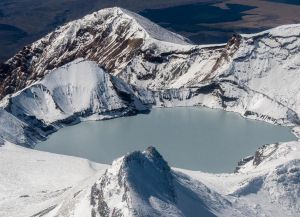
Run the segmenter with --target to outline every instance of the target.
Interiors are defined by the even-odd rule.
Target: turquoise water
[[[143,150],[150,145],[155,146],[171,166],[194,170],[200,170],[210,172],[232,172],[240,159],[249,155],[253,155],[257,148],[264,144],[282,141],[289,141],[296,138],[290,131],[290,129],[273,125],[258,121],[247,120],[234,113],[230,113],[219,110],[212,110],[207,108],[193,107],[187,108],[153,109],[150,114],[141,114],[136,116],[120,118],[106,121],[96,121],[85,122],[77,125],[64,128],[51,136],[48,140],[37,145],[36,149],[62,154],[83,157],[97,162],[110,164],[114,159],[134,150]]]

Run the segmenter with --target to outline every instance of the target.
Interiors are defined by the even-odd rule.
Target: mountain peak
[[[145,151],[144,153],[147,154],[145,155],[155,159],[162,159],[163,161],[163,158],[160,154],[155,147],[151,146],[149,146]]]
[[[191,42],[190,40],[178,34],[169,31],[165,29],[154,23],[148,19],[140,15],[122,8],[114,8],[119,12],[121,12],[125,14],[135,20],[138,25],[154,39],[161,41],[184,45],[190,44]]]
[[[172,170],[157,150],[153,147],[149,147],[144,152],[136,151],[128,154],[113,162],[111,168],[107,169],[105,173],[91,188],[91,196],[92,216],[147,216],[151,217],[170,216],[195,216],[195,213],[200,216],[213,216],[225,208],[236,214],[228,200],[227,200],[217,193],[209,189],[201,183],[191,179],[185,175]]]
[[[155,39],[160,41],[178,44],[185,45],[191,43],[190,40],[182,36],[167,30],[154,23],[148,19],[128,10],[118,7],[114,7],[110,8],[106,8],[93,13],[86,16],[81,19],[76,20],[65,25],[59,29],[66,27],[66,26],[71,27],[69,26],[84,28],[85,25],[90,25],[91,23],[97,26],[97,25],[102,24],[109,25],[112,31],[116,30],[116,32],[123,33],[129,31],[132,36],[143,38],[151,39]],[[119,25],[123,28],[120,29]]]
[[[60,67],[78,58],[82,58],[96,62],[104,68],[110,73],[116,74],[123,70],[141,50],[146,50],[152,46],[169,45],[176,44],[176,48],[179,44],[183,45],[188,44],[188,40],[183,37],[164,29],[135,13],[119,8],[107,8],[88,15],[80,19],[70,22],[58,28],[44,37],[30,45],[26,46],[13,57],[3,64],[0,64],[0,78],[3,82],[0,85],[0,99],[9,94],[15,93],[36,81],[42,78],[52,70]]]
[[[105,214],[111,215],[114,213],[121,213],[125,216],[134,216],[136,213],[139,216],[147,216],[146,213],[153,213],[152,216],[160,216],[158,211],[152,206],[153,200],[157,200],[161,203],[167,204],[175,202],[175,196],[172,173],[170,168],[166,162],[154,147],[150,147],[144,152],[137,151],[130,153],[123,157],[113,162],[112,167],[108,169],[98,182],[95,183],[91,191],[91,203],[94,213],[105,210]],[[118,203],[113,202],[118,200]]]

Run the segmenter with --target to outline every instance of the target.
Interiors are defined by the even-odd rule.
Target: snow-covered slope
[[[47,209],[60,202],[68,195],[70,190],[79,184],[84,184],[86,179],[91,176],[95,177],[100,177],[107,167],[107,165],[102,165],[91,162],[87,160],[73,157],[57,155],[38,151],[14,145],[8,142],[4,146],[0,147],[0,172],[1,176],[0,181],[0,217],[28,217]],[[43,216],[41,214],[35,216]]]
[[[24,216],[152,216],[299,216],[299,188],[299,141],[265,146],[258,150],[253,157],[249,157],[240,162],[234,174],[208,174],[170,168],[155,149],[151,148],[143,152],[136,152],[129,154],[118,160],[103,174],[103,170],[95,173],[80,160],[27,150],[8,143],[31,146],[65,125],[74,124],[87,119],[99,120],[134,114],[155,106],[169,107],[176,106],[205,106],[237,112],[244,116],[293,127],[294,132],[300,137],[299,103],[300,99],[300,25],[286,25],[260,33],[251,35],[234,35],[226,45],[199,46],[190,44],[186,39],[170,32],[131,12],[118,8],[112,8],[99,11],[63,26],[33,44],[29,45],[0,67],[0,128],[0,162],[2,166],[9,162],[9,167],[0,167],[1,180],[0,187],[4,192],[0,197],[0,215],[9,216],[20,216],[20,210],[24,210]],[[52,186],[46,186],[47,196],[41,196],[44,190],[33,188],[40,172],[42,181],[53,178]],[[64,175],[72,176],[77,172],[72,169],[77,162],[83,175],[76,174],[74,180],[62,180],[62,185],[57,177]],[[64,168],[53,173],[41,172],[42,168],[52,170],[57,161],[67,164]],[[69,189],[62,187],[68,185],[75,186]],[[40,163],[34,171],[35,162]],[[45,165],[45,159],[49,160],[49,165]],[[82,183],[81,178],[89,178]],[[22,180],[17,183],[11,180]]]
[[[125,104],[119,97],[110,76],[106,73],[93,62],[83,61],[78,60],[58,69],[49,74],[42,80],[32,85],[11,98],[11,102],[10,109],[13,114],[17,114],[18,112],[22,112],[29,116],[33,116],[40,120],[43,120],[47,123],[51,123],[58,120],[64,119],[78,112],[103,113],[107,111],[121,110],[126,108]],[[124,89],[124,93],[126,93],[126,89]]]
[[[243,35],[239,47],[233,56],[230,63],[217,70],[218,75],[217,82],[229,81],[237,84],[238,89],[245,89],[260,97],[255,97],[256,102],[251,105],[251,110],[257,110],[257,113],[262,113],[262,110],[267,110],[266,106],[264,102],[266,98],[270,98],[273,102],[279,104],[275,107],[283,106],[287,108],[290,117],[295,119],[295,122],[299,122],[299,116],[300,90],[299,82],[300,70],[300,25],[289,25],[279,27],[254,35]]]
[[[78,59],[68,64],[53,71],[42,79],[10,97],[3,100],[3,104],[0,112],[2,124],[0,128],[2,132],[0,136],[1,140],[7,140],[17,144],[28,145],[32,145],[37,141],[45,138],[50,133],[55,131],[65,124],[77,123],[82,120],[87,118],[96,120],[105,119],[127,115],[134,114],[139,110],[146,109],[134,95],[130,87],[121,80],[106,73],[94,62]]]
[[[159,153],[152,146],[143,152],[134,152],[118,159],[110,166],[93,163],[77,158],[46,153],[24,148],[7,143],[1,149],[0,165],[8,164],[8,167],[0,167],[0,172],[3,176],[0,181],[2,187],[0,203],[0,215],[14,217],[43,216],[51,217],[55,216],[64,217],[131,216],[171,216],[175,217],[230,216],[265,216],[269,217],[298,216],[300,211],[299,190],[299,175],[300,171],[299,158],[300,151],[298,141],[289,143],[275,144],[266,146],[257,151],[254,157],[240,165],[239,172],[232,174],[213,174],[170,168]]]
[[[240,214],[230,206],[230,202],[222,196],[215,192],[210,190],[204,185],[183,174],[171,170],[160,154],[154,148],[150,147],[145,152],[133,152],[113,162],[113,164],[96,183],[89,187],[89,191],[85,192],[89,195],[82,198],[88,199],[87,203],[90,210],[86,210],[87,216],[153,216],[214,216],[221,213],[236,214]],[[80,208],[73,203],[72,212],[66,212],[66,208],[70,210],[69,203],[64,203],[57,212],[58,216],[71,216],[81,212]]]

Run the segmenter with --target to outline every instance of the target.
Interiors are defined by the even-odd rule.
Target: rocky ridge
[[[125,94],[118,92],[117,97],[122,101],[128,101],[121,108],[133,111],[127,114],[132,114],[153,106],[165,107],[180,106],[204,106],[237,112],[246,117],[289,126],[297,126],[300,122],[298,105],[299,93],[298,76],[300,68],[298,63],[300,30],[299,25],[293,25],[283,26],[253,35],[234,35],[227,45],[198,46],[189,44],[187,40],[180,36],[163,29],[138,15],[120,8],[113,8],[99,11],[61,27],[52,33],[25,48],[4,64],[0,66],[1,77],[0,94],[3,98],[2,103],[2,109],[3,117],[11,116],[14,123],[20,123],[19,132],[38,132],[25,137],[32,137],[28,142],[32,144],[57,129],[58,123],[72,123],[80,121],[80,117],[92,116],[108,110],[104,104],[92,100],[88,106],[86,102],[77,102],[78,105],[84,103],[85,107],[74,108],[73,101],[67,100],[72,108],[59,108],[56,93],[47,91],[41,83],[50,74],[65,70],[65,65],[71,65],[84,60],[88,68],[96,64],[108,74],[117,90],[119,86],[126,86]],[[23,97],[38,90],[54,100],[39,100],[39,108],[32,110],[31,103],[36,103],[37,98]],[[80,80],[75,85],[89,85],[89,77]],[[42,107],[52,107],[46,103],[52,103],[54,107],[52,111],[45,109],[37,113]],[[78,73],[86,73],[83,67],[79,68]],[[1,138],[13,138],[12,134]],[[11,109],[16,104],[19,109]],[[32,126],[38,126],[36,130],[32,130]],[[133,98],[138,104],[131,103]],[[24,130],[24,126],[28,126],[29,130]],[[54,118],[52,114],[60,114]],[[97,103],[99,109],[94,109]],[[111,117],[119,116],[113,113]],[[93,92],[87,93],[89,97]],[[76,101],[83,99],[78,97]],[[9,139],[14,142],[18,140]]]

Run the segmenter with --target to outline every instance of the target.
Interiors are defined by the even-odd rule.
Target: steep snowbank
[[[78,60],[75,61],[54,71],[49,74],[40,82],[34,84],[12,97],[10,109],[13,114],[24,113],[29,116],[32,116],[47,123],[52,123],[58,120],[65,119],[76,113],[88,111],[93,114],[97,113],[101,114],[107,111],[120,110],[125,109],[126,105],[119,97],[109,75],[107,74],[93,62]]]
[[[189,217],[208,216],[296,216],[300,213],[299,180],[300,167],[299,160],[299,142],[291,142],[266,146],[260,149],[252,159],[241,165],[238,173],[230,174],[213,174],[170,168],[159,153],[152,146],[143,152],[133,152],[113,162],[111,166],[101,165],[77,158],[46,153],[24,148],[8,143],[1,147],[0,160],[1,165],[9,165],[0,168],[0,172],[3,176],[0,180],[1,191],[0,196],[0,215],[13,217],[42,216],[82,217],[107,216],[185,216]]]
[[[106,73],[94,62],[78,59],[68,64],[53,71],[44,78],[12,96],[5,99],[0,112],[2,124],[0,128],[1,132],[0,137],[3,142],[5,140],[24,145],[33,145],[36,141],[45,139],[47,135],[55,131],[65,124],[70,124],[77,123],[86,118],[97,120],[123,116],[136,113],[137,111],[146,109],[134,95],[130,87],[121,80]]]
[[[135,24],[138,28],[142,28],[145,32],[149,34],[148,38],[152,38],[160,41],[172,43],[182,45],[187,45],[191,43],[188,39],[182,36],[175,33],[169,31],[152,22],[146,18],[141,16],[137,14],[122,8],[117,8],[117,7],[113,9],[116,10],[121,16],[124,14],[128,15],[128,19],[131,19]]]
[[[84,180],[91,176],[97,177],[97,173],[102,174],[108,165],[102,165],[90,162],[88,160],[67,156],[62,156],[21,147],[7,142],[4,146],[0,147],[0,172],[1,176],[0,181],[0,216],[21,217],[26,217],[31,216],[43,210],[46,210],[62,201],[76,185],[85,183]]]

